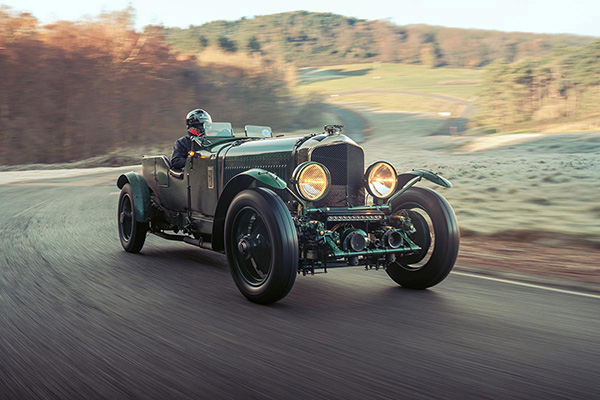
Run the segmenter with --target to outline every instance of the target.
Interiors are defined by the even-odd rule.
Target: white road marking
[[[451,275],[458,275],[487,280],[527,287],[567,294],[598,299],[600,299],[600,295],[593,294],[568,290],[545,286],[510,280],[505,279],[486,276],[462,272],[452,272]]]
[[[112,192],[107,195],[120,195],[120,192],[118,191],[116,192]]]

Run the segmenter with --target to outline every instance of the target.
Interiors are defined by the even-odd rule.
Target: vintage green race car
[[[422,289],[438,284],[449,274],[455,263],[459,246],[458,226],[452,208],[442,196],[431,189],[413,186],[423,178],[445,187],[451,187],[450,181],[429,171],[418,170],[397,174],[393,166],[383,161],[372,164],[365,170],[363,148],[342,133],[340,125],[327,125],[322,133],[313,133],[300,137],[274,137],[269,127],[247,126],[245,136],[235,136],[229,123],[214,123],[206,125],[206,136],[193,138],[193,146],[182,172],[173,171],[166,156],[145,156],[142,160],[143,176],[130,172],[120,176],[116,184],[121,190],[118,209],[118,224],[121,243],[126,251],[134,253],[141,250],[148,232],[169,240],[176,240],[226,254],[234,282],[245,297],[254,302],[266,304],[280,300],[288,294],[298,274],[306,275],[336,267],[363,265],[367,269],[384,269],[395,282],[407,288]]]

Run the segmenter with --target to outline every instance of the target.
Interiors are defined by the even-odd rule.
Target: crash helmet
[[[212,119],[210,115],[205,110],[201,109],[194,109],[187,114],[186,119],[186,125],[190,134],[197,136],[204,133],[204,123],[211,123]]]

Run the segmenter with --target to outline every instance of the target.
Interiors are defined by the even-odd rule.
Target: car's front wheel
[[[122,246],[127,252],[134,253],[139,253],[144,244],[147,232],[149,227],[147,222],[140,222],[136,221],[133,193],[130,184],[126,183],[122,188],[119,199],[118,216],[119,235]]]
[[[414,187],[409,189],[398,198],[393,205],[394,214],[408,216],[416,231],[409,237],[413,242],[421,247],[421,251],[402,257],[398,257],[396,261],[387,267],[387,273],[394,281],[404,287],[416,289],[424,289],[435,285],[442,281],[452,270],[459,250],[459,231],[455,215],[451,207],[443,197],[431,189],[418,187]]]
[[[243,190],[233,200],[228,210],[225,223],[225,248],[233,279],[240,292],[251,301],[262,304],[274,303],[286,296],[294,284],[297,271],[299,252],[297,232],[289,211],[281,198],[270,189],[261,188]]]

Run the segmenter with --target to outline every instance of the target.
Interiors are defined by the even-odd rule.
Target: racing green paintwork
[[[448,180],[430,171],[416,170],[398,174],[394,193],[386,199],[373,197],[373,204],[367,206],[364,150],[350,138],[340,133],[341,126],[325,126],[325,132],[293,137],[234,137],[232,129],[224,130],[227,136],[194,137],[182,171],[173,171],[167,156],[143,156],[142,175],[131,172],[121,175],[116,184],[120,188],[130,184],[134,210],[119,213],[119,232],[124,250],[131,252],[141,251],[147,231],[168,240],[177,240],[203,248],[226,253],[235,283],[243,294],[251,300],[263,304],[279,300],[289,292],[297,274],[314,274],[316,269],[363,265],[367,268],[384,268],[393,280],[403,286],[422,290],[438,283],[452,270],[458,251],[458,229],[452,209],[442,197],[430,189],[413,187],[424,178],[444,187],[452,187]],[[325,169],[327,186],[324,195],[313,201],[303,200],[309,197],[304,191],[311,190],[311,175],[303,182],[297,181],[304,164],[319,163]],[[129,203],[120,202],[120,210]]]
[[[223,234],[224,230],[224,223],[227,211],[231,202],[238,193],[248,188],[256,182],[262,183],[273,189],[284,189],[288,186],[284,181],[275,175],[265,170],[254,168],[239,174],[229,181],[222,192],[215,210],[212,231],[212,248],[218,251],[224,250]]]
[[[249,175],[260,182],[274,189],[285,189],[287,186],[286,182],[280,178],[276,175],[268,171],[257,168],[249,170],[244,173],[245,175]]]
[[[169,170],[170,164],[166,156],[145,156],[142,161],[144,177],[131,173],[123,175],[119,182],[120,188],[126,179],[133,185],[137,219],[146,221],[151,217],[150,193],[154,194],[158,203],[170,216],[168,220],[180,229],[187,229],[210,238],[214,250],[220,251],[224,249],[223,235],[225,218],[230,204],[238,193],[253,186],[261,186],[273,189],[283,197],[292,212],[299,206],[304,219],[319,211],[314,205],[301,201],[287,183],[296,166],[311,159],[312,152],[317,148],[342,144],[357,145],[345,135],[320,133],[297,137],[262,138],[226,137],[193,138],[192,149],[195,153],[187,158],[183,173],[175,174]],[[450,187],[451,183],[439,175],[423,170],[414,170],[398,175],[397,192],[386,201],[378,201],[372,206],[357,204],[349,209],[367,214],[371,211],[379,210],[387,214],[391,212],[391,202],[397,195],[423,178],[445,187]],[[355,255],[338,247],[333,239],[326,234],[323,238],[335,257]],[[405,247],[393,251],[372,249],[367,252],[371,255],[378,255],[392,252],[413,251],[414,247],[408,237],[404,237]]]
[[[131,187],[133,195],[134,211],[135,218],[137,222],[146,222],[150,220],[151,214],[151,205],[149,188],[144,177],[134,172],[128,172],[120,176],[117,181],[117,185],[119,189],[122,189],[125,184],[129,183]]]
[[[451,182],[445,178],[437,174],[427,170],[418,169],[407,172],[398,175],[398,187],[402,187],[404,185],[403,181],[407,178],[410,180],[416,177],[421,177],[439,185],[447,188],[451,188],[452,186]]]

